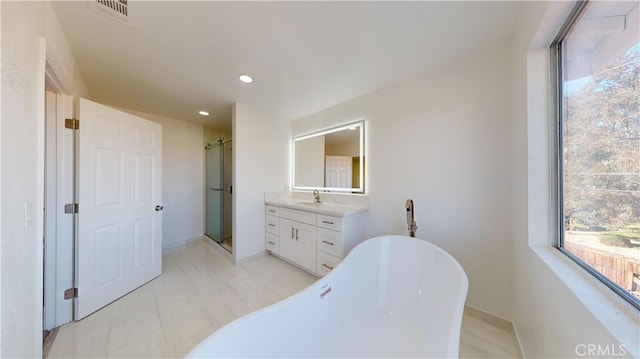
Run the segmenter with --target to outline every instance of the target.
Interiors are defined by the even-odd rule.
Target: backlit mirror
[[[364,193],[364,170],[365,166],[364,155],[364,131],[365,125],[364,120],[300,136],[293,138],[293,159],[292,163],[293,185],[293,190],[309,190],[318,189],[323,191]]]

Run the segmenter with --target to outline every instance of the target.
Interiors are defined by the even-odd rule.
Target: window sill
[[[607,330],[611,333],[614,338],[624,345],[628,353],[634,357],[640,357],[640,340],[638,335],[640,323],[640,312],[630,304],[620,297],[558,250],[547,245],[540,245],[531,244],[531,248],[534,252],[558,277],[563,283],[582,303]]]

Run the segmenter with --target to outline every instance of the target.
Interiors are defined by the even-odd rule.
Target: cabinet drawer
[[[343,251],[343,243],[342,232],[334,231],[323,228],[317,228],[317,250],[338,257],[342,257]]]
[[[341,259],[318,251],[317,258],[317,266],[316,273],[322,276],[326,275],[338,265],[341,261]]]
[[[342,218],[338,217],[328,216],[329,215],[318,214],[317,217],[317,226],[320,227],[329,229],[337,231],[341,231],[342,229]]]
[[[266,231],[275,234],[279,234],[279,218],[274,216],[268,215],[266,217]]]
[[[266,214],[269,215],[278,217],[279,215],[280,209],[281,208],[268,205],[266,207]]]
[[[266,249],[275,253],[279,253],[279,236],[275,234],[266,232],[266,237],[266,244],[265,242]]]
[[[310,224],[316,226],[316,214],[308,212],[284,208],[280,208],[280,217],[283,218],[303,223]]]

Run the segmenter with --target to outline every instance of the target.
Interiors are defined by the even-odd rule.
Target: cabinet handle
[[[272,227],[275,227],[275,224],[271,223],[267,224]]]
[[[300,230],[296,229],[296,233],[295,236],[296,240],[299,240],[299,231]]]
[[[295,228],[292,227],[291,233],[291,237],[293,240],[294,236],[294,232]]]
[[[335,223],[331,221],[322,220],[322,223],[327,224],[333,225]]]
[[[270,241],[268,241],[268,244],[273,245],[275,245],[275,243]]]
[[[327,269],[332,270],[335,268],[333,267],[323,263],[321,266]]]
[[[277,212],[276,211],[272,209],[269,209],[268,212],[273,213]]]
[[[333,246],[334,244],[334,243],[323,240],[322,239],[322,243],[323,243]]]

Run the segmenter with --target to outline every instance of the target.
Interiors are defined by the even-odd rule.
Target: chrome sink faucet
[[[313,192],[314,198],[314,203],[321,203],[319,191],[316,188]]]

